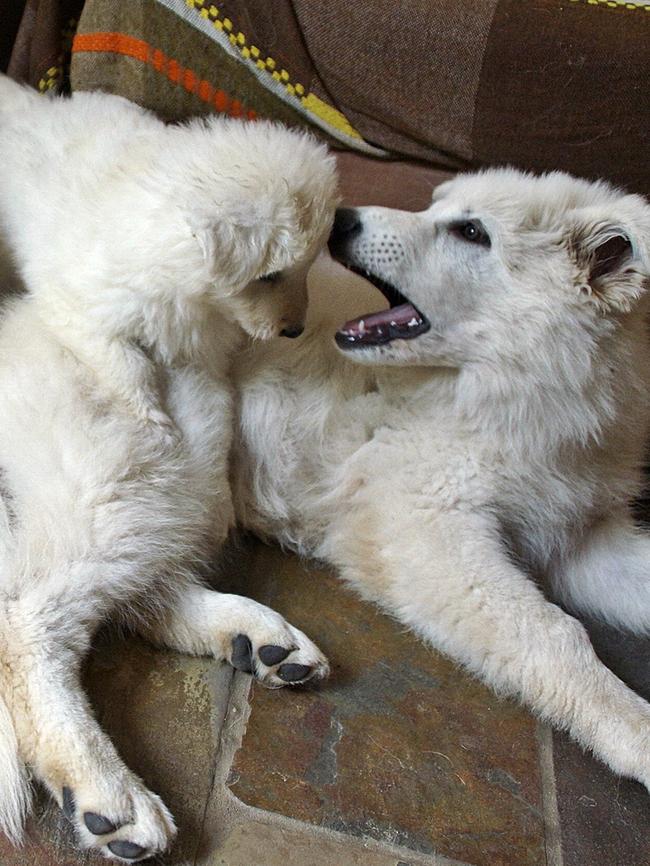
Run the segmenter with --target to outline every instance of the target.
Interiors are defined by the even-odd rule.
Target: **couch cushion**
[[[301,55],[301,35],[284,0],[273,4],[273,21],[282,38],[283,53],[269,48],[245,27],[244,9],[212,4],[209,0],[132,0],[128,3],[115,3],[110,0],[87,0],[73,45],[72,84],[74,89],[104,89],[137,101],[171,120],[215,111],[238,117],[270,117],[292,125],[312,125],[325,138],[367,153],[384,155],[385,151],[367,142],[329,98],[315,86],[305,69],[310,64]],[[264,17],[264,6],[260,3],[258,12]],[[294,62],[285,60],[287,53]]]
[[[383,161],[350,152],[339,152],[337,156],[342,196],[345,204],[353,206],[376,205],[414,211],[426,208],[430,203],[433,189],[439,184],[453,176],[453,172],[437,169],[427,165],[404,161]]]
[[[650,139],[650,98],[647,91],[650,78],[650,2],[618,0],[560,0],[526,3],[516,0],[500,0],[496,9],[484,57],[480,85],[477,92],[473,128],[473,159],[480,163],[506,162],[536,170],[560,168],[589,178],[604,177],[643,194],[650,195],[650,167],[646,158]]]
[[[251,0],[130,0],[129,4],[102,0],[86,0],[74,49],[72,80],[77,89],[103,88],[133,98],[173,118],[210,111],[269,116],[299,125],[309,122],[328,139],[369,154],[380,149],[452,169],[507,162],[533,171],[563,169],[589,177],[603,176],[646,194],[650,192],[650,164],[641,157],[648,145],[648,109],[647,82],[650,77],[650,3],[646,0],[481,0],[438,0],[434,5],[426,0],[375,0],[371,3],[316,3],[309,0],[276,0],[270,5]]]

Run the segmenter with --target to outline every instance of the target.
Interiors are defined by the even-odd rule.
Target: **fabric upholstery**
[[[83,5],[72,60],[72,84],[79,89],[101,88],[135,99],[172,120],[213,111],[246,117],[269,116],[293,125],[308,123],[331,143],[362,152],[414,158],[451,170],[506,163],[537,171],[563,169],[588,177],[604,177],[646,194],[650,193],[650,166],[645,158],[649,142],[650,4],[647,0],[443,0],[376,0],[315,2],[308,0],[131,0],[17,0],[26,6],[10,65],[10,73],[43,89],[62,86],[66,41]],[[15,0],[0,0],[0,9],[10,3],[15,17]]]

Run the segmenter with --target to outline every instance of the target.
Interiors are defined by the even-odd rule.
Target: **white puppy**
[[[187,652],[212,654],[250,671],[271,688],[325,674],[327,662],[311,641],[272,611],[252,601],[203,589],[197,576],[233,522],[226,462],[231,440],[231,392],[227,363],[246,332],[256,338],[299,334],[306,311],[305,273],[327,235],[334,214],[336,183],[333,159],[314,140],[270,124],[217,120],[169,126],[127,101],[103,94],[78,94],[70,99],[47,100],[0,77],[0,219],[27,291],[5,302],[0,327],[0,824],[11,837],[18,840],[29,801],[25,765],[44,783],[73,822],[81,844],[116,860],[135,861],[164,850],[174,834],[174,822],[162,802],[126,768],[93,717],[79,683],[79,666],[97,626],[108,617],[120,616],[156,641]]]
[[[583,625],[546,598],[538,581],[568,605],[639,633],[650,634],[650,537],[634,527],[628,504],[639,491],[648,424],[649,358],[646,323],[650,266],[650,207],[642,198],[557,173],[537,178],[506,169],[458,177],[436,189],[432,206],[419,214],[374,207],[339,211],[329,246],[336,259],[369,279],[387,297],[392,309],[358,317],[378,302],[368,283],[325,258],[314,268],[307,334],[284,355],[276,343],[253,349],[237,363],[242,412],[236,508],[247,527],[337,565],[343,578],[501,692],[517,695],[546,719],[567,730],[615,770],[650,786],[650,707],[597,659]]]

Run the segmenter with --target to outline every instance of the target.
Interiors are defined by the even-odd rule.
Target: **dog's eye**
[[[278,272],[273,272],[259,277],[260,281],[268,282],[272,283],[277,281],[281,275],[281,271],[276,271]]]
[[[462,221],[452,224],[450,228],[452,232],[463,239],[472,243],[480,244],[489,247],[491,243],[489,237],[482,224],[476,220],[470,220],[468,221]]]

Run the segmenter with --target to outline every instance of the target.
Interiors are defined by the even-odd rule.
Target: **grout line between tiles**
[[[557,799],[556,782],[553,751],[553,736],[551,728],[538,721],[536,727],[536,737],[539,749],[539,763],[541,780],[542,806],[544,821],[544,831],[546,858],[546,866],[563,866],[563,862],[560,820]]]

